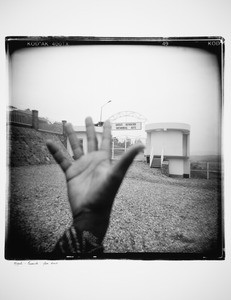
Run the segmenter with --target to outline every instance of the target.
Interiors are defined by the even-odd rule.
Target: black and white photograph
[[[231,3],[227,0],[212,1],[190,0],[161,1],[153,0],[57,0],[0,0],[0,7],[0,146],[1,191],[0,212],[0,299],[7,300],[61,300],[65,299],[136,300],[228,300],[231,295],[231,191],[230,187],[231,165],[230,123],[231,107],[231,38],[230,27]]]
[[[9,181],[6,229],[5,256],[6,260],[39,260],[93,259],[188,260],[221,260],[225,259],[224,236],[222,119],[223,107],[224,59],[225,40],[222,36],[206,37],[152,37],[148,38],[130,37],[105,37],[77,36],[27,37],[7,36],[6,49],[9,84],[9,100],[7,108],[8,170]]]

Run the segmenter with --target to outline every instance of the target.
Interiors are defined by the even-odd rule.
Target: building
[[[189,159],[190,153],[190,125],[182,123],[154,123],[146,125],[145,129],[147,136],[145,155],[150,166],[156,168],[161,168],[162,172],[167,175],[172,176],[176,176],[188,178],[190,177],[190,163]]]
[[[87,144],[87,140],[86,127],[84,126],[73,126],[74,131],[75,131],[78,138],[79,139],[82,146],[83,152],[86,153],[88,152]],[[98,142],[99,147],[102,141],[102,137],[103,127],[95,127],[96,136],[98,141]],[[67,139],[67,149],[70,155],[73,156],[73,152],[70,144],[69,139]]]

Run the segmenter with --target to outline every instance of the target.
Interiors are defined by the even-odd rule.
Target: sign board
[[[112,123],[112,130],[141,130],[142,128],[142,122],[122,122],[118,123]]]

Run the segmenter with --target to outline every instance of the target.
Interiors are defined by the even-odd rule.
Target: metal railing
[[[33,127],[33,117],[32,113],[28,112],[14,110],[9,112],[9,117],[8,119],[11,124],[15,124],[17,125]],[[63,124],[61,123],[56,122],[54,123],[49,123],[49,121],[44,121],[43,117],[42,119],[38,118],[37,120],[38,124],[37,130],[49,132],[59,134],[63,134]]]
[[[112,159],[117,159],[121,157],[130,147],[136,143],[136,141],[131,141],[130,138],[119,139],[121,140],[119,141],[115,138],[113,138],[112,141],[112,153],[111,155]],[[145,160],[144,153],[142,152],[136,156],[135,159],[136,160],[143,161]],[[139,139],[139,140],[145,144],[146,143],[142,140],[144,139]]]
[[[13,111],[9,113],[9,122],[18,123],[23,124],[32,125],[32,115],[24,112]]]
[[[43,122],[39,122],[39,128],[37,129],[44,131],[52,132],[54,133],[63,134],[63,125],[61,123],[57,123],[51,124]]]
[[[210,179],[217,178],[221,178],[221,163],[219,162],[211,162],[205,161],[207,162],[191,162],[190,166],[191,168],[191,177],[203,178]]]

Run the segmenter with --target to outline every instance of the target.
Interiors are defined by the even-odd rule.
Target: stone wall
[[[9,130],[8,131],[8,151],[9,163],[11,167],[14,167],[27,165],[50,164],[55,163],[54,159],[49,152],[46,146],[46,140],[50,139],[56,143],[60,148],[64,155],[70,159],[71,158],[66,149],[66,137],[63,135],[36,130],[33,128],[10,125],[12,126],[7,126]]]

